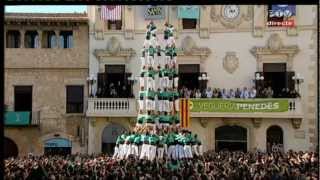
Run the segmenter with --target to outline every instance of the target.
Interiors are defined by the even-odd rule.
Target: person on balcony
[[[227,99],[229,96],[229,95],[224,87],[221,92],[221,95],[223,99]]]
[[[256,87],[252,87],[249,92],[249,98],[256,98],[257,92],[255,88]]]
[[[206,94],[207,99],[208,98],[212,98],[212,93],[213,95],[211,88],[209,87],[207,87]]]
[[[242,91],[241,92],[240,98],[247,99],[249,98],[249,90],[248,92],[247,87],[244,87]]]
[[[271,87],[269,85],[268,87],[265,93],[266,93],[266,97],[269,98],[273,98],[274,93]]]
[[[201,93],[199,89],[197,89],[195,94],[195,98],[199,99],[200,97],[201,99]]]
[[[235,94],[235,98],[241,98],[241,92],[239,88],[236,88]]]
[[[230,99],[234,99],[235,97],[235,91],[232,89],[230,89],[229,92],[229,97]]]

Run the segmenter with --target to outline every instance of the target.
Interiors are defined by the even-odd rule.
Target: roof
[[[5,21],[8,22],[8,21],[13,22],[88,22],[88,17],[86,13],[5,13]]]

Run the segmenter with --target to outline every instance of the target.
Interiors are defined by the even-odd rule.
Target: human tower
[[[177,66],[177,55],[175,45],[175,40],[173,35],[174,27],[167,23],[165,25],[163,43],[165,48],[161,48],[157,34],[157,28],[152,21],[147,26],[146,36],[141,53],[141,71],[139,79],[139,84],[140,88],[139,95],[139,111],[135,128],[130,132],[125,133],[117,137],[113,158],[118,159],[125,159],[134,156],[142,159],[146,159],[150,160],[167,158],[172,159],[189,159],[203,154],[203,150],[202,145],[196,134],[193,134],[188,130],[180,126],[179,107],[178,79]]]

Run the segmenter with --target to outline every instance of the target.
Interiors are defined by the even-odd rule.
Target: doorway
[[[15,142],[9,138],[5,137],[4,138],[4,158],[17,157],[18,155],[18,148]]]
[[[118,124],[111,124],[107,126],[106,126],[103,131],[102,136],[102,152],[107,154],[109,155],[113,155],[114,151],[114,148],[116,144],[117,137],[121,135],[122,134],[127,131],[124,127]]]
[[[231,126],[225,125],[227,126],[222,126],[215,129],[215,147],[216,151],[221,151],[225,150],[232,151],[240,151],[247,152],[247,129],[239,126]]]
[[[274,126],[270,126],[267,130],[267,152],[271,152],[272,150],[272,146],[274,145],[278,146],[282,146],[283,148],[283,132],[282,128],[276,125],[272,125]]]
[[[192,90],[196,88],[197,90],[199,87],[199,83],[200,85],[198,78],[200,74],[200,65],[198,64],[180,64],[179,67],[179,89],[182,89],[180,88],[185,87]]]
[[[294,72],[287,72],[286,69],[286,63],[263,63],[263,69],[264,83],[263,83],[266,88],[270,86],[272,89],[274,93],[274,98],[276,98],[280,97],[280,96],[282,89],[287,88],[289,88],[291,91],[294,87],[294,83],[292,79],[293,75],[294,77]]]

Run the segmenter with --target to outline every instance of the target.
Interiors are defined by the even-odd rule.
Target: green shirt
[[[155,116],[153,115],[146,115],[145,122],[148,123],[155,123]]]
[[[149,70],[147,71],[146,71],[145,75],[146,77],[150,77],[154,78],[156,73],[157,72],[153,70]]]
[[[133,141],[135,144],[140,144],[141,140],[141,136],[138,134],[136,134]]]
[[[141,136],[141,140],[140,138],[141,142],[144,142],[148,140],[148,136],[144,134],[142,134]]]
[[[157,49],[152,47],[151,45],[148,50],[149,56],[154,56],[154,55],[157,51]]]
[[[145,94],[147,98],[149,98],[154,99],[155,95],[156,95],[154,91],[147,91],[146,94]]]
[[[154,145],[158,143],[159,139],[158,136],[153,134],[154,135],[149,136],[149,140],[148,138],[150,144]]]
[[[137,121],[139,124],[143,124],[143,122],[144,122],[146,117],[145,116],[144,114],[139,114],[137,120]]]
[[[144,96],[146,96],[147,91],[139,91],[139,96],[141,100],[142,100]]]
[[[163,100],[169,100],[169,92],[168,91],[164,91],[163,90],[162,95]]]
[[[175,133],[169,133],[167,136],[166,140],[167,144],[170,144],[168,145],[173,144],[174,144],[175,140]]]

